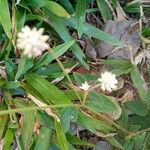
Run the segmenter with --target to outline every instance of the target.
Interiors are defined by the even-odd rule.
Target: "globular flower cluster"
[[[117,88],[117,85],[116,85],[118,82],[114,73],[113,75],[111,72],[105,71],[105,72],[101,74],[101,78],[98,78],[99,83],[100,81],[100,86],[103,91],[106,91],[111,92]],[[79,88],[85,91],[90,90],[88,89],[92,86],[88,84],[87,81],[86,82],[81,84],[81,86],[79,86]]]
[[[117,80],[115,74],[110,73],[112,72],[105,71],[105,72],[101,74],[101,78],[98,79],[98,80],[101,84],[102,91],[103,89],[105,91],[106,90],[110,92],[111,92],[117,88],[116,84],[119,82]]]
[[[48,40],[49,36],[45,35],[43,35],[44,29],[42,28],[38,30],[38,29],[34,27],[32,30],[30,27],[26,26],[23,28],[22,28],[21,32],[18,33],[17,46],[19,49],[23,50],[23,55],[24,55],[30,58],[32,57],[36,57],[41,55],[43,51],[49,48],[48,44],[45,42]]]

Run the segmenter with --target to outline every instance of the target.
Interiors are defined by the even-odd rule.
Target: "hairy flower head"
[[[45,42],[48,40],[49,36],[45,35],[43,35],[44,29],[42,28],[38,30],[38,29],[34,27],[32,30],[30,27],[26,26],[23,28],[22,28],[21,32],[18,33],[17,46],[18,48],[23,50],[23,55],[25,55],[30,58],[32,57],[36,57],[41,55],[43,51],[49,48],[48,44]]]
[[[113,75],[111,72],[105,71],[105,72],[101,74],[101,78],[98,79],[99,82],[101,82],[101,87],[103,91],[108,90],[106,91],[112,92],[112,90],[114,90],[118,87],[116,85],[118,82],[114,73]]]

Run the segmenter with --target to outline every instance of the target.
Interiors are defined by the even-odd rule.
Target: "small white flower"
[[[79,85],[79,88],[85,91],[89,90],[90,86],[87,82],[86,80],[84,84],[83,82],[80,87]]]
[[[45,42],[48,40],[49,36],[45,35],[43,35],[44,29],[42,28],[38,30],[35,27],[32,29],[27,26],[23,27],[25,28],[22,28],[21,32],[18,33],[17,46],[18,48],[23,50],[23,55],[25,55],[30,58],[32,57],[36,57],[41,55],[43,51],[49,48],[48,44]]]
[[[116,85],[118,82],[114,73],[113,75],[111,72],[105,71],[105,72],[101,74],[101,78],[98,79],[99,82],[101,82],[101,87],[103,91],[108,90],[106,91],[112,92],[112,90],[114,90],[118,87]]]

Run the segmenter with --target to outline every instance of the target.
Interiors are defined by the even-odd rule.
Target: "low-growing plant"
[[[140,70],[134,62],[129,60],[118,60],[116,59],[100,60],[100,63],[111,66],[111,71],[105,71],[100,74],[92,74],[73,71],[75,67],[89,69],[89,63],[79,43],[82,36],[86,36],[98,39],[118,47],[129,47],[118,39],[92,25],[86,21],[86,14],[93,12],[100,12],[103,21],[107,21],[115,17],[112,10],[119,5],[118,0],[113,0],[111,8],[107,0],[102,1],[98,0],[95,1],[98,7],[94,9],[89,7],[93,0],[77,0],[77,2],[66,0],[59,0],[55,1],[45,0],[0,0],[0,99],[0,145],[4,150],[11,149],[19,149],[27,150],[32,149],[71,150],[78,149],[78,146],[87,148],[94,148],[95,144],[79,137],[78,128],[82,127],[86,131],[91,133],[101,140],[105,140],[114,148],[128,150],[146,150],[150,149],[150,112],[149,108],[150,104],[150,91],[149,86],[146,82],[149,78],[150,73],[146,72],[146,81]],[[124,12],[133,13],[137,10],[136,14],[140,14],[140,5],[139,2],[123,6]],[[120,85],[120,77],[134,90],[123,93],[123,97],[118,97],[116,93],[124,91]],[[140,33],[146,47],[148,44],[149,28],[146,28]],[[71,128],[77,126],[76,131]],[[73,39],[72,33],[76,33]]]

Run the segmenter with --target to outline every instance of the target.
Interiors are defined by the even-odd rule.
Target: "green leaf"
[[[150,87],[147,91],[145,98],[145,102],[148,103],[146,104],[150,106]]]
[[[24,114],[22,122],[21,132],[22,131],[21,137],[21,141],[22,143],[23,149],[28,150],[30,149],[32,136],[33,132],[34,125],[35,121],[36,111],[26,111]]]
[[[143,117],[147,115],[148,111],[148,110],[144,103],[142,103],[142,101],[137,100],[134,100],[130,101],[125,103],[125,104],[129,110],[138,115],[143,116]]]
[[[69,33],[66,27],[66,24],[64,19],[51,14],[47,12],[48,13],[47,15],[49,18],[49,22],[51,25],[52,26],[56,29],[55,30],[59,35],[65,42],[72,40],[73,40],[72,36]],[[87,64],[86,63],[84,59],[85,57],[85,55],[77,43],[74,43],[71,47],[72,52],[73,52],[77,59],[79,59],[80,63],[86,68],[89,69],[89,65]]]
[[[16,130],[10,129],[8,128],[6,131],[4,138],[3,137],[4,143],[4,148],[2,149],[6,150],[10,150],[11,149],[11,145],[13,142],[14,138],[14,134],[15,132],[14,131]]]
[[[85,77],[78,73],[74,72],[73,75],[74,78],[76,83],[80,85],[83,83],[85,83],[87,81]]]
[[[123,8],[124,11],[128,13],[140,13],[140,7],[139,3],[129,4],[127,3]]]
[[[68,0],[62,0],[64,1],[60,0],[59,1],[59,3],[71,14],[75,13],[74,12],[74,9],[70,1]]]
[[[68,150],[68,145],[65,134],[64,133],[60,122],[57,122],[55,119],[55,124],[56,134],[60,149],[63,150]]]
[[[51,55],[49,51],[48,53],[46,53],[39,58],[35,63],[33,67],[34,70],[41,67],[42,66],[47,64],[48,63],[49,63],[55,59],[52,55],[52,53]],[[65,53],[74,43],[74,42],[72,39],[70,42],[70,40],[66,42],[53,48],[53,50],[56,56],[58,57]]]
[[[117,76],[119,76],[123,74],[126,74],[130,73],[130,72],[133,68],[133,66],[130,61],[124,60],[115,60],[111,59],[113,60],[102,60],[102,64],[103,63],[111,66],[116,69],[112,69],[111,72],[115,74]]]
[[[110,10],[106,2],[104,1],[106,0],[96,0],[97,4],[102,16],[104,21],[107,21],[112,19],[111,11]]]
[[[131,71],[131,75],[132,81],[134,85],[134,86],[138,91],[140,98],[142,98],[144,100],[145,99],[146,91],[144,85],[145,84],[144,81],[143,77],[141,76],[139,71],[137,67],[138,66],[134,66],[134,67]]]
[[[51,130],[48,128],[43,126],[40,131],[40,133],[38,137],[38,139],[35,145],[34,150],[48,150],[49,149],[51,134]]]
[[[36,8],[37,7],[41,7],[45,6],[45,0],[27,0],[30,2],[28,2],[30,6],[31,4],[31,6]]]
[[[79,110],[78,115],[77,123],[83,127],[87,129],[93,133],[95,133],[99,130],[105,132],[107,132],[111,130],[114,130],[112,126],[102,121],[96,119],[80,111]]]
[[[6,126],[8,121],[8,115],[1,115],[0,118],[0,140],[1,138],[2,140],[3,134],[5,131]],[[2,103],[0,105],[0,110],[5,110],[6,109],[6,105]]]
[[[86,7],[86,0],[78,0],[76,6],[76,13],[77,27],[78,35],[80,39],[83,33],[83,24],[85,21]]]
[[[128,121],[129,119],[128,114],[128,110],[124,107],[126,106],[123,106],[122,111],[122,113],[118,121],[119,121],[119,122],[123,127],[127,127]]]
[[[11,21],[9,9],[8,1],[6,0],[0,0],[0,22],[2,25],[5,32],[9,39],[13,38],[12,37],[11,30],[12,29],[11,26]]]
[[[70,104],[71,102],[71,100],[60,90],[53,84],[49,82],[42,77],[36,74],[32,73],[33,74],[29,74],[25,75],[25,78],[30,85],[37,91],[38,91],[47,102],[51,104],[51,103],[56,104]]]
[[[132,63],[130,61],[126,60],[118,60],[112,59],[110,60],[102,60],[102,63],[105,64],[112,66],[114,68],[122,68],[129,67],[133,67]]]
[[[46,2],[45,7],[51,12],[56,15],[61,17],[65,17],[70,18],[70,14],[60,5],[53,1],[50,1],[46,0]]]
[[[107,137],[106,140],[112,145],[120,149],[123,149],[124,150],[123,146],[113,137]]]
[[[11,81],[7,81],[3,86],[3,88],[8,89],[15,89],[19,87],[20,85],[20,83],[19,82]]]
[[[83,33],[91,37],[93,37],[101,40],[108,43],[113,45],[122,47],[126,45],[123,43],[123,42],[107,33],[97,28],[90,24],[86,23],[84,23],[83,29]],[[77,24],[75,19],[73,18],[69,19],[67,21],[68,26],[70,26],[75,29],[77,29]]]
[[[21,9],[18,7],[16,7],[16,19],[17,27],[17,31],[20,31],[23,27],[25,23],[26,19],[25,21],[26,17],[26,10],[25,10],[21,8]]]
[[[70,123],[73,122],[75,122],[77,120],[78,114],[77,108],[71,107],[66,107],[68,108],[63,108],[60,113],[61,118],[61,122],[62,126],[64,132],[67,132],[68,131],[70,127]]]
[[[75,145],[79,145],[83,146],[94,147],[95,145],[87,141],[83,140],[80,139],[75,136],[70,134],[66,134],[67,141],[72,144]]]
[[[148,28],[144,28],[142,32],[142,35],[145,37],[149,37],[150,35],[150,27],[146,27]]]
[[[27,57],[24,57],[24,56],[20,59],[19,63],[16,75],[15,76],[15,81],[17,81],[20,77],[22,75],[26,73],[33,65],[32,60]]]
[[[95,92],[90,92],[87,100],[86,105],[92,109],[94,111],[99,112],[97,113],[102,112],[113,112],[117,110],[115,104],[107,97],[105,95],[99,94]]]
[[[48,76],[52,74],[53,73],[59,73],[57,72],[62,73],[63,72],[62,69],[57,62],[55,63],[49,64],[43,67],[41,67],[35,72],[38,74],[45,75],[43,76]],[[66,68],[70,68],[77,64],[77,62],[75,61],[69,61],[71,60],[67,61],[62,62],[62,63],[65,69]]]

